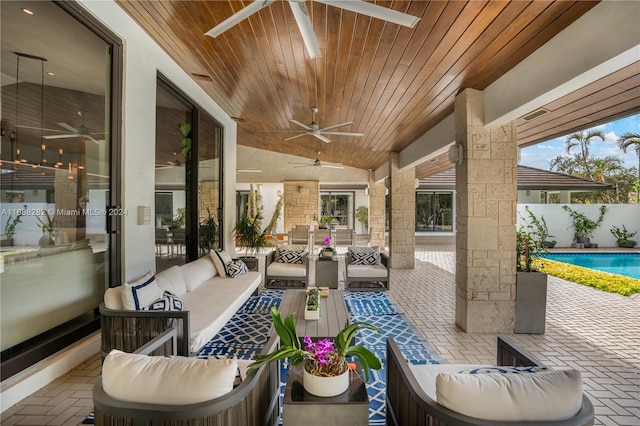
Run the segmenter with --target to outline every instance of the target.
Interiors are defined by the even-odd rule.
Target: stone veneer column
[[[208,217],[207,208],[208,208],[214,218],[218,221],[219,195],[219,181],[215,180],[216,181],[200,181],[200,201],[199,214],[200,220]]]
[[[389,247],[391,268],[399,269],[412,269],[415,265],[415,171],[413,167],[403,170],[399,169],[399,153],[391,153],[389,164],[390,186],[389,190],[390,200]]]
[[[368,185],[369,209],[369,217],[368,222],[371,233],[371,237],[370,246],[378,246],[384,249],[386,247],[385,238],[385,215],[386,211],[385,198],[385,190],[384,182],[376,182],[374,179],[373,173],[370,173]]]
[[[472,333],[511,333],[514,329],[515,306],[516,250],[517,154],[516,129],[513,122],[500,126],[484,126],[482,91],[467,88],[455,98],[455,113],[456,141],[464,146],[464,159],[462,165],[456,167],[456,204],[457,208],[456,223],[456,324],[466,331]]]
[[[284,231],[287,232],[297,225],[313,225],[312,215],[318,214],[319,208],[319,181],[283,181],[284,209]]]

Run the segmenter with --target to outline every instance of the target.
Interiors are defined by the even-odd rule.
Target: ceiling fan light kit
[[[308,167],[317,167],[326,168],[341,169],[345,169],[340,163],[334,164],[326,164],[321,162],[319,158],[320,154],[320,151],[316,151],[316,159],[311,163],[305,163],[289,162],[289,164],[295,165],[295,168]]]
[[[383,20],[414,29],[420,18],[361,0],[312,0],[317,2]],[[306,48],[311,58],[320,57],[321,53],[306,4],[305,0],[288,0],[297,24],[299,28]],[[232,27],[274,2],[276,0],[255,0],[204,34],[215,38]]]
[[[306,135],[314,136],[326,143],[331,143],[332,141],[324,135],[354,136],[359,137],[364,136],[364,133],[342,132],[334,132],[329,130],[331,130],[353,124],[352,122],[346,122],[321,128],[316,121],[316,115],[319,109],[315,107],[310,107],[312,114],[312,120],[310,124],[306,125],[294,119],[290,119],[291,122],[305,129],[297,131],[288,129],[263,129],[262,132],[286,132],[290,133],[294,132],[300,134],[283,139],[287,141]]]

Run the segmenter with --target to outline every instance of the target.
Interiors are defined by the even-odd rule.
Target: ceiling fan
[[[286,141],[306,135],[311,135],[316,137],[326,143],[333,142],[328,138],[323,135],[357,136],[359,137],[365,135],[363,133],[341,132],[335,132],[330,130],[353,124],[352,122],[345,122],[338,124],[321,128],[316,121],[316,115],[319,109],[315,107],[310,107],[312,114],[312,120],[310,124],[306,125],[296,120],[291,119],[290,121],[295,124],[304,128],[305,130],[273,129],[263,129],[262,132],[280,132],[299,133],[298,135],[289,137],[283,140]]]
[[[360,0],[353,0],[349,1],[339,0],[311,0],[321,3],[380,19],[411,28],[415,27],[420,18],[377,5]],[[288,0],[290,6],[308,52],[311,58],[315,58],[321,56],[320,50],[306,4],[305,0]],[[274,2],[276,0],[254,0],[253,2],[204,34],[215,38],[230,28]]]
[[[178,167],[184,167],[184,164],[182,164],[178,157],[178,153],[174,152],[173,154],[175,158],[174,160],[168,161],[164,164],[156,164],[155,168],[158,169],[164,169]]]
[[[289,164],[296,165],[295,169],[296,168],[307,167],[318,167],[327,168],[340,169],[344,169],[344,166],[341,165],[341,163],[331,164],[326,164],[321,162],[319,158],[320,152],[321,151],[316,151],[316,159],[311,163],[303,163],[289,162]]]
[[[57,139],[79,137],[88,139],[97,144],[101,141],[94,139],[92,135],[102,135],[105,133],[90,133],[88,128],[85,126],[84,122],[85,112],[81,110],[77,111],[77,113],[81,118],[81,124],[76,128],[64,122],[56,123],[61,127],[67,130],[70,133],[65,133],[57,135],[46,135],[42,137],[45,139]],[[48,130],[52,129],[45,129]]]

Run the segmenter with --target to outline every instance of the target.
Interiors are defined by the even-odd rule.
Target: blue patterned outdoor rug
[[[373,371],[367,386],[370,403],[369,416],[371,426],[385,425],[385,377],[386,338],[393,337],[409,362],[413,364],[436,364],[444,362],[433,348],[415,329],[406,318],[392,303],[385,292],[350,292],[344,291],[344,295],[351,322],[366,321],[380,328],[381,334],[368,330],[361,330],[357,337],[358,341],[373,351],[383,362],[383,369]],[[217,336],[201,349],[198,356],[217,355],[236,356],[241,359],[250,359],[255,354],[260,352],[266,343],[268,331],[271,326],[270,310],[272,306],[279,306],[284,295],[284,290],[261,290],[259,297],[251,297],[225,326]],[[281,374],[281,392],[283,393],[288,369],[286,363],[282,363]]]

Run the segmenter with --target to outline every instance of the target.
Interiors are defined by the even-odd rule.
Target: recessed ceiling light
[[[55,76],[55,73],[49,71],[49,72],[46,73],[51,76]]]
[[[36,14],[35,13],[29,9],[25,8],[21,8],[21,9],[24,13],[32,16]]]

